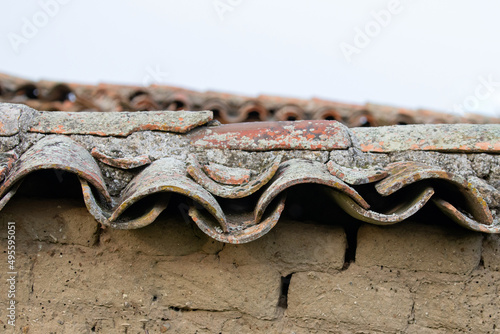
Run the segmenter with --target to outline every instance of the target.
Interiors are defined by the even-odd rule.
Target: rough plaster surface
[[[357,245],[355,262],[344,263],[347,244],[346,230],[333,221],[324,225],[283,220],[267,235],[252,243],[240,245],[224,245],[209,238],[173,210],[148,227],[136,230],[100,229],[80,202],[75,201],[19,198],[9,203],[0,219],[0,243],[6,244],[7,221],[15,221],[17,230],[17,326],[14,332],[5,322],[5,284],[0,287],[0,329],[7,333],[313,333],[494,333],[500,324],[500,300],[497,290],[500,279],[498,268],[499,241],[496,235],[486,236],[437,221],[432,225],[415,222],[386,227],[361,226],[355,237]],[[0,280],[4,280],[7,269],[5,260],[0,262]],[[282,284],[284,276],[291,280],[286,294]]]
[[[361,266],[384,266],[390,268],[468,274],[478,266],[480,261],[483,237],[480,233],[474,234],[467,233],[464,229],[420,224],[406,222],[399,225],[387,227],[364,225],[358,230],[358,242],[356,256],[356,263]]]

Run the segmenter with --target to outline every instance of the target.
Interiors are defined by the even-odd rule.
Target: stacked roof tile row
[[[212,122],[211,111],[117,112],[41,112],[16,104],[0,104],[0,211],[16,193],[27,176],[41,170],[63,171],[77,176],[87,209],[103,225],[124,229],[138,228],[151,224],[168,206],[172,192],[189,198],[188,214],[203,232],[217,240],[229,243],[249,242],[264,235],[276,225],[287,204],[288,191],[302,184],[313,185],[342,210],[356,219],[374,224],[385,225],[402,222],[431,204],[457,223],[471,230],[490,233],[500,233],[500,169],[500,125],[415,125],[349,129],[338,121],[316,120],[244,123],[222,125]]]
[[[341,103],[315,98],[309,100],[261,95],[256,98],[215,92],[200,92],[169,86],[155,86],[144,87],[106,84],[95,85],[86,85],[45,81],[33,82],[0,73],[0,102],[23,103],[37,110],[60,111],[118,111],[173,110],[212,110],[215,118],[224,124],[229,123],[256,121],[317,120],[337,120],[350,127],[416,124],[433,124],[474,123],[479,124],[500,123],[500,119],[472,114],[461,116],[446,113],[420,109],[416,110],[371,104],[360,105]]]

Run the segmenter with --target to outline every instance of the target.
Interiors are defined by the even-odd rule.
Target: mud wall
[[[9,203],[0,216],[1,257],[0,268],[0,331],[8,333],[297,333],[495,333],[500,323],[500,238],[471,231],[446,223],[440,215],[424,221],[407,221],[388,228],[362,224],[354,230],[345,230],[350,222],[339,223],[334,216],[328,223],[298,222],[283,218],[269,234],[251,243],[240,245],[221,244],[201,233],[182,210],[167,210],[153,225],[136,230],[101,229],[80,201],[65,199],[39,199],[18,197]],[[15,222],[16,252],[16,328],[8,324],[8,274],[7,252],[8,222]]]

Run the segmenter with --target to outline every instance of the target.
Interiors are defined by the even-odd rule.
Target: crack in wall
[[[291,273],[290,275],[284,276],[281,277],[280,292],[280,293],[277,306],[279,309],[286,310],[288,306],[288,294],[292,276],[295,273]]]
[[[346,234],[346,241],[347,243],[345,251],[344,262],[343,266],[341,270],[347,270],[351,263],[355,263],[357,244],[357,236],[360,225],[358,224],[349,224],[343,227]]]

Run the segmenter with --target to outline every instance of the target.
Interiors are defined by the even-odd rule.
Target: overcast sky
[[[194,0],[184,1],[162,0],[85,0],[0,0],[0,71],[36,80],[43,79],[93,83],[103,82],[141,85],[164,84],[184,87],[202,91],[213,90],[251,95],[272,94],[305,98],[319,97],[340,101],[358,103],[372,102],[414,108],[428,108],[458,113],[471,111],[500,116],[500,1],[420,0],[297,1],[293,0]]]

